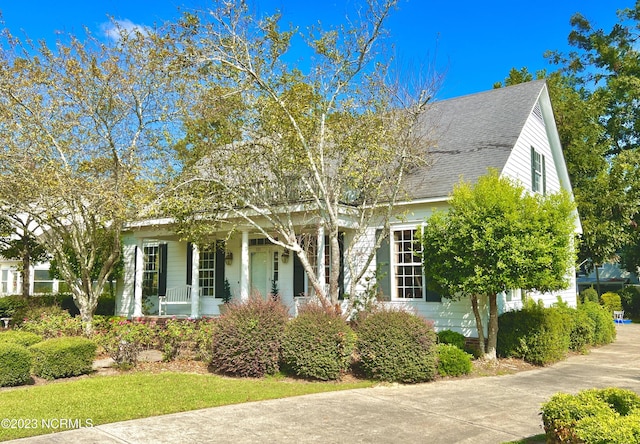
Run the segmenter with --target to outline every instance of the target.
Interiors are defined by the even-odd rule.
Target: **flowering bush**
[[[82,335],[82,323],[80,317],[72,317],[68,312],[63,310],[58,307],[46,307],[47,310],[31,311],[31,316],[24,319],[20,328],[25,331],[31,332],[40,335],[46,339],[64,336],[77,336]]]
[[[140,351],[153,345],[156,341],[155,324],[147,324],[142,322],[117,319],[112,319],[109,324],[108,328],[96,333],[96,341],[109,355],[119,367],[131,367],[136,365]]]
[[[185,353],[191,355],[195,354],[197,332],[198,326],[198,321],[189,319],[181,320],[175,318],[167,320],[164,326],[158,329],[158,335],[162,348],[164,361],[170,361],[176,359],[181,353]]]

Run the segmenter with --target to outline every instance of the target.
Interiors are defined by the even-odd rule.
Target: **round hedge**
[[[219,372],[243,377],[258,377],[279,372],[279,366],[283,335],[288,318],[288,312],[285,306],[271,298],[263,299],[259,297],[251,297],[248,301],[240,303],[230,303],[227,312],[219,317],[214,329],[212,337],[212,356],[211,363]]]
[[[357,333],[357,348],[360,360],[359,365],[363,372],[369,377],[375,379],[395,382],[414,383],[432,380],[436,376],[437,366],[436,336],[431,325],[425,320],[413,314],[402,311],[390,311],[386,310],[369,315],[359,326]]]
[[[466,339],[464,335],[458,332],[450,330],[443,330],[437,333],[438,338],[438,342],[444,344],[450,344],[455,346],[464,351]]]
[[[7,342],[0,344],[0,387],[21,385],[27,383],[30,379],[30,371],[32,360],[30,352],[25,347],[15,343]]]
[[[438,373],[442,376],[460,376],[470,373],[472,369],[472,356],[454,345],[440,343],[437,348],[438,352]]]
[[[93,341],[86,338],[78,337],[61,337],[59,338],[53,338],[33,345],[28,349],[32,352],[33,358],[33,373],[37,376],[47,379],[54,379],[80,375],[88,373],[92,371],[92,365],[95,358],[97,346]]]
[[[332,380],[339,379],[349,368],[353,351],[355,346],[355,334],[342,318],[334,313],[330,313],[318,306],[307,305],[299,316],[289,322],[286,327],[282,345],[282,356],[283,362],[288,370],[302,377],[323,380]]]

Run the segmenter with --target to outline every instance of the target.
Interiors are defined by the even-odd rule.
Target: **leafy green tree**
[[[433,93],[433,85],[421,83],[416,89],[394,81],[388,62],[379,63],[386,23],[397,2],[393,0],[368,0],[348,27],[325,30],[315,27],[303,35],[296,29],[281,29],[279,15],[259,17],[243,3],[215,2],[216,9],[187,14],[175,29],[174,41],[183,49],[175,61],[195,81],[185,125],[187,136],[176,145],[183,171],[168,196],[167,207],[179,222],[179,229],[185,237],[206,236],[208,227],[218,231],[221,223],[231,230],[239,226],[260,232],[274,244],[296,253],[316,294],[326,303],[337,304],[339,295],[340,229],[349,224],[350,240],[344,252],[344,263],[352,285],[348,292],[355,297],[356,288],[371,264],[375,249],[365,253],[362,247],[371,221],[387,227],[394,210],[394,203],[405,196],[401,185],[408,168],[425,163],[423,135],[414,130],[416,122]],[[327,237],[330,245],[330,276],[323,280],[324,267],[316,267],[317,240]],[[288,52],[301,43],[311,65],[304,72],[289,61]]]
[[[120,29],[118,40],[105,42],[89,35],[83,40],[73,36],[61,36],[54,50],[43,42],[35,44],[29,40],[21,41],[5,30],[3,34],[5,47],[0,53],[0,184],[0,207],[13,206],[18,214],[26,214],[34,222],[37,241],[53,256],[59,273],[72,293],[87,332],[91,330],[92,316],[104,287],[120,261],[122,228],[125,222],[135,218],[153,191],[153,180],[161,176],[168,163],[158,161],[169,145],[168,135],[179,131],[175,104],[179,97],[180,81],[165,61],[167,44],[158,34],[139,29],[130,32]]]
[[[437,212],[429,218],[421,238],[424,268],[429,287],[451,299],[469,298],[474,312],[482,352],[488,359],[495,359],[498,328],[497,294],[512,289],[534,290],[545,292],[566,288],[568,274],[572,271],[575,259],[574,252],[575,207],[566,191],[546,196],[526,194],[522,187],[492,172],[473,185],[462,182],[454,188],[448,211]],[[485,351],[483,321],[479,306],[480,298],[487,298],[489,303],[488,346]]]

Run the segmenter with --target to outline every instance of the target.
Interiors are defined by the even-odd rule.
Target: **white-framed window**
[[[19,293],[19,289],[20,281],[19,283],[20,273],[14,268],[7,268],[0,270],[0,294],[6,295]]]
[[[159,273],[159,243],[148,243],[143,246],[143,287],[143,294],[147,296],[154,296],[158,295]]]
[[[536,151],[534,147],[531,147],[531,164],[532,186],[532,191],[537,192],[542,194],[546,194],[546,165],[545,156],[537,151]]]
[[[199,287],[202,296],[215,296],[215,274],[216,268],[215,264],[216,254],[215,244],[204,248],[200,251],[199,258],[199,270],[198,274],[199,282]]]
[[[424,280],[422,263],[420,255],[420,246],[417,242],[417,229],[406,228],[408,229],[399,229],[392,232],[393,251],[395,295],[395,299],[422,299],[424,296]]]

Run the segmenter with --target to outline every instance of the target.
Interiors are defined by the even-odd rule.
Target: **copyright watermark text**
[[[79,429],[93,427],[93,420],[90,418],[11,418],[2,418],[0,421],[0,428],[5,429],[38,429],[61,430],[66,430]]]

